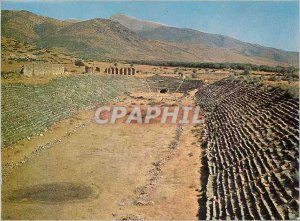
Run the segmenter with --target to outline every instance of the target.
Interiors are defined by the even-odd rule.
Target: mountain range
[[[140,20],[134,17],[121,14],[112,15],[109,19],[96,18],[91,20],[81,21],[73,19],[63,21],[39,15],[26,11],[1,10],[2,24],[2,36],[16,39],[22,41],[26,41],[42,47],[57,48],[86,59],[94,59],[101,60],[105,59],[114,60],[148,60],[171,61],[206,62],[219,62],[263,64],[272,66],[279,65],[298,65],[299,52],[290,52],[282,50],[244,42],[233,38],[221,35],[207,33],[191,29],[183,28],[170,27],[166,25],[154,22]]]

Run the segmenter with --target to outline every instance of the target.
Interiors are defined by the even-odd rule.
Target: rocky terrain
[[[297,169],[299,165],[299,115],[298,111],[299,105],[298,100],[289,97],[280,91],[270,91],[257,87],[248,85],[241,81],[229,80],[221,80],[199,90],[196,95],[198,104],[206,110],[206,126],[203,135],[202,147],[207,154],[202,157],[206,167],[202,170],[202,181],[207,187],[202,189],[201,203],[199,215],[201,219],[234,219],[257,220],[266,219],[270,220],[295,219],[299,216],[299,179]]]

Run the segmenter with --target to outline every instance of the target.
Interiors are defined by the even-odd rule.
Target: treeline
[[[265,65],[261,65],[238,63],[203,63],[191,62],[169,61],[144,61],[140,60],[138,61],[128,61],[128,63],[145,65],[160,66],[178,67],[195,68],[199,68],[220,69],[231,69],[235,70],[254,71],[258,71],[273,72],[285,74],[287,72],[293,72],[295,71],[295,67],[291,66],[292,67],[285,67],[279,66],[273,67]]]

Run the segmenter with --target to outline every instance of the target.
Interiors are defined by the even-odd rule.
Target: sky
[[[298,1],[236,1],[211,2],[197,1],[124,1],[117,2],[113,1],[42,1],[36,0],[30,1],[7,0],[2,2],[2,9],[27,10],[37,14],[59,19],[61,20],[72,19],[86,20],[94,18],[109,18],[112,14],[121,13],[133,16],[141,19],[153,21],[176,27],[185,28],[190,28],[205,32],[230,36],[243,41],[291,51],[299,51],[299,5]]]

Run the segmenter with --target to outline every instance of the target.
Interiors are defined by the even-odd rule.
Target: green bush
[[[1,75],[2,80],[3,79],[7,79],[20,77],[20,75],[14,72],[4,72],[6,71],[3,72],[2,70]]]
[[[270,81],[276,81],[278,79],[274,76],[272,76],[267,79]]]
[[[215,69],[227,69],[240,70],[257,71],[274,72],[278,73],[282,73],[291,69],[296,69],[293,67],[280,67],[282,66],[272,67],[264,65],[259,65],[244,63],[204,63],[190,62],[168,61],[147,61],[139,60],[137,61],[126,61],[129,63],[140,64],[158,66],[180,67],[189,68],[194,68]]]
[[[248,70],[243,70],[245,71],[241,74],[246,75],[250,75],[250,71]]]
[[[84,66],[84,62],[82,60],[78,59],[75,61],[75,65],[78,66]]]

